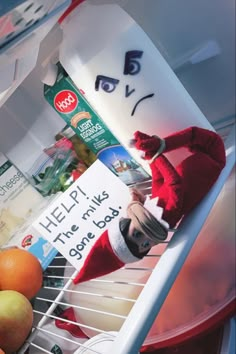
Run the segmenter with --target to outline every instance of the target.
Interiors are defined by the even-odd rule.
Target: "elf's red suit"
[[[172,229],[178,221],[192,210],[208,192],[217,179],[226,162],[224,145],[222,140],[219,135],[212,131],[197,127],[191,127],[166,137],[164,140],[164,148],[162,152],[150,165],[152,173],[152,197],[159,197],[158,203],[164,210],[163,219],[167,221]],[[134,134],[135,148],[145,152],[144,159],[152,159],[160,147],[160,139],[155,136],[151,137],[138,131]],[[175,168],[163,154],[183,147],[187,148],[192,154],[186,158]]]
[[[158,206],[163,208],[162,219],[169,224],[169,228],[174,228],[181,218],[189,213],[202,199],[206,195],[217,179],[224,166],[226,161],[224,144],[219,135],[212,131],[197,127],[191,127],[170,135],[163,139],[156,136],[150,136],[139,131],[135,132],[132,142],[133,147],[144,152],[144,159],[149,160],[152,173],[152,198],[158,197]],[[102,234],[96,242],[74,282],[77,283],[110,273],[122,267],[127,263],[137,261],[142,258],[132,253],[121,230],[117,227],[115,231],[107,230]],[[187,157],[175,168],[163,154],[184,147],[190,151],[191,155]]]

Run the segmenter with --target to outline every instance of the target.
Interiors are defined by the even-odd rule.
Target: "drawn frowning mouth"
[[[136,110],[138,105],[144,100],[150,98],[152,98],[154,95],[154,93],[147,95],[138,100],[135,105],[132,111],[131,116],[133,116]]]

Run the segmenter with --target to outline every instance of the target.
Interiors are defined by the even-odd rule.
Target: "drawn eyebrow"
[[[123,74],[126,75],[136,75],[141,69],[141,65],[138,61],[142,56],[143,55],[143,51],[137,50],[130,50],[132,51],[127,51],[125,55],[125,61]]]
[[[137,107],[140,102],[148,98],[150,98],[154,96],[154,93],[147,95],[143,97],[138,101],[137,102],[134,107],[132,111],[131,116],[133,116]]]
[[[98,91],[99,89],[99,85],[101,81],[103,82],[107,82],[111,83],[115,85],[119,83],[119,80],[109,77],[102,75],[97,75],[95,83],[95,90]]]

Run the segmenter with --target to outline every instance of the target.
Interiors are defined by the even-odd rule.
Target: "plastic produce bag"
[[[63,192],[84,172],[87,168],[83,161],[79,160],[74,151],[73,150],[71,142],[67,138],[62,138],[49,148],[46,148],[36,161],[32,168],[28,173],[29,175],[29,179],[35,188],[45,197],[59,192]]]

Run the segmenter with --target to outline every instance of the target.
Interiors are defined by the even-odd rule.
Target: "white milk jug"
[[[147,170],[147,164],[141,160],[139,154],[135,151],[129,150],[128,143],[136,129],[151,135],[158,135],[162,137],[188,126],[196,125],[209,129],[213,129],[209,123],[153,43],[139,25],[118,5],[110,4],[90,4],[85,1],[77,7],[65,18],[61,24],[63,31],[63,40],[59,53],[60,62],[79,89],[83,90],[86,98],[116,137]],[[178,161],[178,156],[171,153],[170,159]]]

